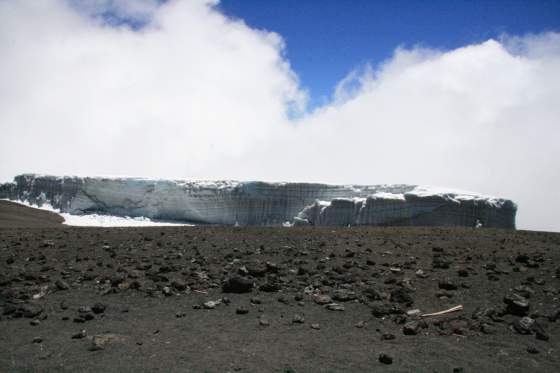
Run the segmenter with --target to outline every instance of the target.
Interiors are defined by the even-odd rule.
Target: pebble
[[[316,323],[314,323],[310,325],[311,329],[318,330],[320,330],[320,324]]]
[[[527,352],[531,354],[538,354],[540,351],[534,346],[531,345],[527,347]]]
[[[106,311],[106,307],[107,306],[101,303],[95,303],[91,308],[92,311],[96,314],[100,314]]]
[[[251,292],[254,286],[254,282],[248,278],[236,276],[228,279],[225,281],[222,287],[222,291],[226,293],[246,293]]]
[[[305,320],[304,316],[299,314],[295,314],[292,319],[292,323],[301,324],[305,322]]]
[[[68,283],[63,280],[58,280],[55,282],[55,286],[56,286],[58,290],[68,290],[70,287]]]
[[[327,305],[326,304],[326,309],[333,311],[343,311],[345,310],[344,306],[336,303],[331,303]]]
[[[535,320],[529,317],[526,316],[521,318],[514,321],[513,324],[513,328],[520,334],[531,334],[533,327],[535,324]]]
[[[77,333],[73,334],[71,338],[74,339],[81,339],[85,337],[86,337],[86,331],[87,330],[83,329]]]
[[[381,353],[378,358],[381,363],[389,365],[390,363],[391,365],[393,361],[393,357],[387,354],[383,353]]]
[[[406,335],[414,335],[418,334],[420,327],[419,323],[415,321],[409,321],[411,322],[407,322],[403,327],[403,333]]]
[[[242,315],[247,314],[249,313],[249,309],[243,306],[241,306],[236,309],[236,314],[238,314]]]

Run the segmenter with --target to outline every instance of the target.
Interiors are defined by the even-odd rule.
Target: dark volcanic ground
[[[391,228],[236,228],[194,227],[119,228],[71,228],[62,225],[50,228],[0,228],[0,372],[342,372],[385,371],[412,372],[560,372],[560,234],[485,229]],[[406,311],[435,312],[463,304],[464,310],[442,316],[422,317]],[[0,204],[0,216],[7,211]]]

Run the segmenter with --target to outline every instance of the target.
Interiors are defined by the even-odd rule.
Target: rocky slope
[[[257,182],[156,180],[133,178],[96,178],[62,177],[25,174],[16,177],[13,183],[0,185],[0,198],[25,201],[39,205],[47,203],[62,211],[74,214],[101,213],[123,216],[142,216],[154,219],[177,220],[203,224],[244,225],[277,225],[287,222],[306,225],[324,225],[337,226],[360,225],[439,226],[477,226],[507,228],[515,228],[516,205],[510,200],[454,191],[425,188],[414,185],[398,185],[348,186],[311,183],[279,183]]]

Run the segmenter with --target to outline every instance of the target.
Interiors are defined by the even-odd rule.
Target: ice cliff
[[[348,186],[311,183],[275,183],[263,182],[159,180],[137,178],[64,177],[24,174],[15,177],[13,183],[0,184],[0,198],[24,201],[39,205],[48,203],[62,212],[77,214],[99,213],[112,215],[183,221],[201,224],[278,225],[288,222],[300,225],[320,225],[343,226],[351,225],[402,226],[471,226],[481,225],[485,227],[515,228],[516,205],[511,200],[485,196],[474,193],[437,189],[411,185],[396,185]]]

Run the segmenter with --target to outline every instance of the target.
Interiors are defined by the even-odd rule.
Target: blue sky
[[[504,33],[518,35],[548,31],[558,31],[560,27],[560,1],[541,0],[519,1],[515,0],[467,1],[433,0],[428,1],[370,0],[222,0],[219,7],[227,15],[243,19],[250,26],[277,32],[285,39],[288,59],[304,86],[310,92],[310,107],[326,103],[331,95],[336,84],[353,69],[368,62],[375,65],[389,57],[397,46],[411,47],[416,45],[447,50],[499,37]]]

